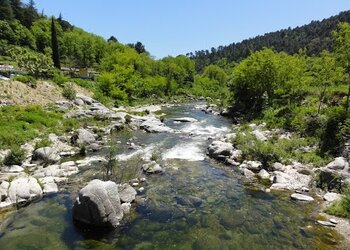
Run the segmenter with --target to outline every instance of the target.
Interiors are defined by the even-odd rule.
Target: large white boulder
[[[89,182],[87,186],[80,190],[79,195],[77,199],[74,204],[73,211],[73,218],[77,221],[84,223],[88,225],[99,227],[109,227],[116,228],[120,223],[120,221],[123,217],[123,210],[121,204],[120,197],[118,191],[118,185],[111,181],[103,181],[95,179]]]

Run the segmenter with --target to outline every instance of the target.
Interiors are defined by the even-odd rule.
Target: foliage
[[[5,156],[4,161],[3,159],[3,164],[7,166],[16,165],[21,165],[23,160],[25,159],[25,151],[18,146],[13,146],[11,149],[9,154]]]
[[[329,158],[325,156],[320,156],[317,150],[306,151],[302,149],[315,143],[314,139],[310,138],[302,138],[295,136],[289,139],[281,139],[273,136],[266,141],[258,141],[249,128],[246,128],[239,132],[232,142],[234,145],[242,151],[243,160],[256,160],[261,162],[265,169],[269,169],[274,162],[280,162],[288,164],[293,160],[296,160],[302,163],[311,163],[317,166],[321,166],[328,162]]]
[[[51,59],[49,55],[33,52],[27,49],[22,48],[14,47],[10,52],[11,57],[14,59],[19,67],[24,69],[31,75],[37,78],[40,77],[48,77],[51,73],[53,69],[53,64]]]
[[[64,84],[62,95],[69,100],[75,100],[77,92],[76,91],[74,87],[74,84],[70,83],[65,83],[67,84]]]
[[[33,77],[32,76],[28,76],[18,75],[20,76],[15,76],[13,79],[13,80],[18,81],[24,83],[33,88],[35,88],[37,84],[37,80]]]
[[[51,146],[52,144],[52,143],[47,137],[42,139],[41,139],[36,142],[34,148],[35,150],[40,148],[47,147]]]
[[[57,70],[55,70],[53,74],[53,76],[52,80],[58,85],[62,87],[68,80],[68,77],[67,77],[59,71]]]
[[[330,51],[333,45],[332,36],[332,31],[336,29],[339,22],[350,22],[350,11],[345,11],[337,15],[321,21],[312,21],[310,24],[299,27],[293,29],[289,28],[248,39],[238,43],[233,43],[226,46],[220,46],[217,48],[212,48],[209,50],[203,50],[192,52],[187,54],[191,59],[195,60],[197,72],[202,72],[205,67],[211,64],[219,63],[219,60],[226,59],[228,63],[240,61],[248,57],[253,52],[261,50],[265,47],[273,48],[279,52],[283,51],[289,54],[296,54],[300,49],[307,48],[307,55],[317,55],[324,50]]]
[[[350,218],[350,187],[347,187],[344,192],[344,196],[341,200],[334,203],[329,207],[325,209],[325,212],[329,214],[341,217]]]
[[[57,31],[54,18],[52,16],[51,23],[51,44],[52,54],[52,58],[55,68],[59,69],[61,68],[60,61],[59,47],[57,35]]]

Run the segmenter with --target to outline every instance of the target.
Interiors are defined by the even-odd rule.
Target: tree
[[[0,0],[0,20],[9,20],[13,19],[14,15],[13,14],[12,8],[10,4],[9,0]]]
[[[51,23],[51,39],[52,57],[54,65],[57,69],[61,69],[60,62],[59,47],[57,37],[57,32],[53,16],[52,18]]]
[[[35,6],[35,4],[33,0],[30,0],[28,4],[24,6],[26,7],[24,8],[23,9],[23,17],[22,24],[28,28],[30,28],[35,21],[39,19],[39,15]]]
[[[21,22],[22,22],[23,18],[23,6],[21,0],[10,0],[11,7],[13,12],[14,17]]]
[[[276,55],[274,51],[270,49],[264,49],[264,50],[256,52],[241,62],[238,66],[234,68],[232,76],[232,82],[230,85],[236,103],[242,110],[254,113],[258,113],[262,110],[265,98],[270,105],[274,96],[274,89],[276,81],[277,71],[275,61],[275,57]]]
[[[318,114],[320,114],[321,109],[321,105],[326,93],[328,87],[335,84],[337,81],[341,80],[343,73],[343,69],[337,66],[336,59],[332,54],[327,51],[323,51],[319,57],[314,58],[313,63],[313,77],[317,87],[318,85],[320,89],[320,93],[318,109]]]
[[[340,64],[344,69],[346,74],[347,74],[349,89],[348,87],[348,92],[346,102],[346,110],[347,112],[349,108],[350,88],[350,23],[342,23],[340,24],[339,25],[339,30],[333,32],[333,36],[335,44],[334,47],[336,56]]]
[[[116,43],[118,42],[117,38],[113,36],[112,36],[106,41],[109,43],[113,42]]]
[[[130,45],[130,47],[135,49],[137,52],[138,53],[140,54],[145,53],[147,52],[144,45],[140,42],[139,41],[135,44],[128,44],[129,47]]]

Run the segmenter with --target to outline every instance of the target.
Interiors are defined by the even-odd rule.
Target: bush
[[[74,100],[76,97],[77,92],[76,91],[73,84],[71,83],[66,83],[64,86],[62,95],[69,100]]]
[[[21,75],[14,77],[14,79],[12,80],[18,81],[24,83],[29,86],[33,88],[36,88],[37,84],[37,82],[35,78],[31,76],[26,76]]]
[[[345,188],[344,196],[341,200],[336,202],[326,209],[325,210],[326,213],[337,216],[348,218],[350,219],[350,188],[349,186],[346,190]]]
[[[53,75],[53,81],[57,84],[62,87],[68,80],[68,79],[69,78],[64,75],[59,71],[55,71]]]
[[[8,166],[15,165],[21,165],[22,162],[25,158],[25,151],[19,147],[13,147],[10,152],[4,159],[3,164]]]
[[[45,138],[41,140],[36,142],[35,146],[34,147],[35,150],[39,148],[48,147],[52,145],[52,142],[47,138]]]

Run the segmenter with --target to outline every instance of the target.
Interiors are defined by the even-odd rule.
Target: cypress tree
[[[60,63],[60,58],[58,44],[57,36],[57,32],[53,16],[52,18],[51,27],[51,38],[52,52],[52,56],[53,62],[55,67],[59,69],[61,68]]]

